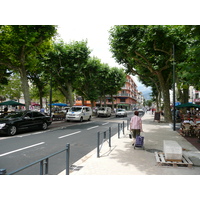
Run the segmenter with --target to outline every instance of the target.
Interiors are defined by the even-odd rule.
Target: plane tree
[[[33,62],[33,60],[37,58],[37,55],[42,53],[46,51],[48,46],[47,44],[52,38],[56,33],[56,26],[50,25],[4,25],[0,27],[0,66],[6,66],[7,69],[11,71],[11,70],[15,72],[19,72],[21,81],[22,89],[24,96],[25,101],[26,109],[29,109],[30,101],[29,85],[28,83],[27,72],[30,67],[29,62]],[[49,46],[50,48],[50,41]]]
[[[80,77],[76,79],[76,83],[74,85],[75,90],[78,95],[82,96],[82,103],[84,106],[84,100],[90,100],[91,102],[92,107],[94,107],[95,100],[96,101],[99,97],[99,93],[98,86],[97,82],[99,81],[99,73],[102,65],[101,60],[96,57],[90,57],[87,62],[83,67],[81,71],[80,72]]]
[[[90,52],[89,48],[87,46],[87,42],[85,41],[74,41],[67,44],[62,41],[58,41],[60,42],[54,43],[53,48],[48,54],[48,58],[45,63],[49,66],[47,70],[53,83],[53,87],[59,89],[65,97],[69,100],[71,106],[75,105],[74,104],[74,96],[73,98],[74,85],[77,79],[81,77],[82,68],[84,67],[88,60]]]
[[[106,78],[107,84],[105,86],[107,89],[107,94],[111,96],[112,105],[112,109],[114,109],[114,100],[113,95],[117,95],[118,91],[122,89],[121,88],[125,85],[126,79],[126,75],[123,69],[121,68],[113,67],[111,68],[110,69],[108,73],[107,78],[107,80]]]
[[[182,53],[184,53],[186,48],[186,43],[183,31],[179,26],[152,26],[154,25],[147,26],[143,25],[139,26],[138,25],[134,26],[133,25],[129,26],[122,25],[118,26],[114,26],[110,31],[110,41],[111,51],[117,62],[124,65],[125,68],[127,65],[133,69],[129,72],[136,72],[142,68],[146,68],[149,72],[156,76],[159,82],[159,86],[161,90],[163,96],[164,106],[165,120],[170,123],[172,119],[171,115],[169,91],[172,85],[172,72],[173,50],[173,45],[175,46],[176,52],[176,62],[180,62]]]

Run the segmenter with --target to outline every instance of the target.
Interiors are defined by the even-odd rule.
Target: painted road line
[[[59,139],[73,135],[80,133],[82,131],[78,131],[76,132],[62,136],[58,137]]]
[[[89,130],[99,127],[100,126],[95,126],[93,127],[86,129]]]
[[[40,145],[44,144],[46,142],[43,142],[39,143],[32,145],[22,148],[12,151],[2,154],[0,154],[0,157],[2,157],[6,155],[7,155],[20,151],[30,148]]]
[[[103,125],[109,124],[109,122],[102,124]]]

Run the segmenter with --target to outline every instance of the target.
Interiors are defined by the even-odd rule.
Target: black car
[[[11,113],[0,117],[0,133],[1,133],[13,136],[14,135],[18,132],[22,130],[32,130],[36,128],[38,129],[46,130],[51,123],[52,122],[50,117],[43,114],[39,112],[35,111],[24,111],[16,113]]]

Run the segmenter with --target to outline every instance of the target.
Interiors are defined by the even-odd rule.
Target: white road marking
[[[109,122],[102,124],[103,125],[109,124]]]
[[[31,148],[36,146],[44,144],[46,142],[43,142],[39,143],[32,145],[22,148],[12,151],[2,154],[0,154],[0,157],[4,157],[3,156],[11,154],[16,152],[21,151],[25,149]]]
[[[81,132],[82,131],[79,131],[66,135],[58,137],[59,139],[73,135],[74,135]]]
[[[26,137],[31,135],[35,135],[43,133],[45,133],[45,131],[41,131],[39,132],[31,133],[23,135],[15,136],[21,138]]]
[[[99,127],[100,126],[95,126],[93,127],[86,129],[89,130]]]

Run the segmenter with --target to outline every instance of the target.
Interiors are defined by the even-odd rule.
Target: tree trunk
[[[64,96],[65,94],[66,99],[70,100],[69,101],[70,107],[74,105],[74,101],[73,96],[72,87],[70,83],[67,83],[67,84],[66,88],[65,88],[61,86],[59,89],[63,94]]]
[[[43,105],[42,96],[40,92],[40,98],[39,96],[40,100],[40,108],[43,108]]]
[[[183,88],[185,89],[178,88],[178,99],[182,104],[187,103],[188,103],[189,95],[189,87],[187,88]]]
[[[82,104],[84,107],[84,103],[85,99],[82,95]]]
[[[183,91],[183,103],[188,103],[189,95],[189,86],[188,88],[184,88]]]
[[[106,107],[106,96],[104,94],[104,107]]]
[[[21,66],[20,71],[19,69],[21,79],[22,89],[24,95],[25,103],[26,110],[29,110],[29,106],[31,103],[29,89],[28,81],[26,72],[25,67],[26,66]]]
[[[114,110],[114,102],[113,95],[111,95],[112,106],[112,110]]]
[[[102,96],[100,96],[100,107],[102,107]]]
[[[172,122],[172,116],[170,107],[170,103],[169,88],[169,83],[165,81],[161,73],[158,73],[158,78],[160,83],[161,89],[162,95],[163,93],[164,107],[164,117],[166,122]]]
[[[156,95],[156,111],[160,111],[159,100],[159,95]]]
[[[95,101],[93,100],[91,100],[91,107],[93,108],[95,104]]]
[[[70,106],[73,106],[74,104],[73,96],[72,87],[71,83],[67,83],[67,90],[69,102],[70,102]]]

